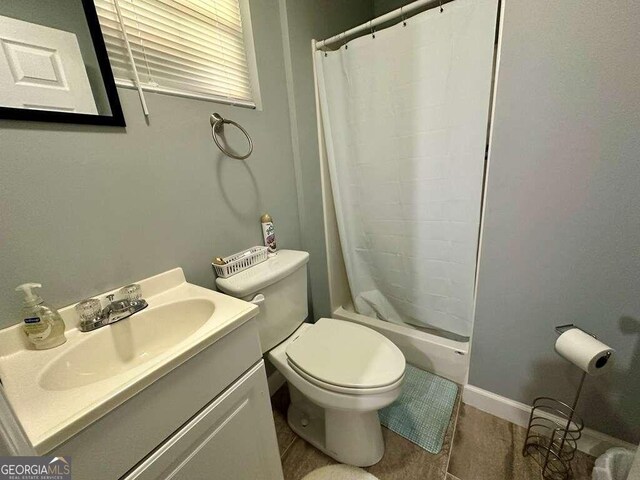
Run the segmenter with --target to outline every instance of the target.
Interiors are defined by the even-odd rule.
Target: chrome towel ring
[[[253,150],[253,142],[248,132],[240,125],[236,122],[228,119],[224,119],[219,113],[213,113],[210,117],[210,122],[212,129],[212,137],[218,148],[226,155],[234,159],[243,160],[249,157]],[[240,155],[230,152],[223,147],[218,138],[219,133],[223,132],[224,124],[229,124],[235,126],[245,135],[249,145],[249,151],[244,155]]]

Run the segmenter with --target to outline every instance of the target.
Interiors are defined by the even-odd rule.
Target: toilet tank
[[[261,344],[263,353],[268,351],[291,335],[304,321],[308,314],[307,291],[307,264],[310,256],[307,252],[290,250],[281,250],[274,256],[259,264],[228,278],[217,278],[216,283],[219,289],[227,294],[259,305],[260,309],[258,320]]]

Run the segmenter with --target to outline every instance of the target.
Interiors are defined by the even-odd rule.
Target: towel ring
[[[219,113],[213,113],[210,117],[210,122],[212,129],[212,138],[219,149],[226,155],[234,159],[243,160],[249,157],[253,150],[253,142],[248,132],[240,125],[236,122],[228,119],[224,119]],[[227,150],[222,146],[218,138],[218,134],[223,131],[224,124],[229,124],[236,127],[245,135],[249,145],[249,151],[244,155],[238,155]]]

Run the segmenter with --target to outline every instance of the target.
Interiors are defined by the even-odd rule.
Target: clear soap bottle
[[[23,327],[28,339],[33,345],[35,349],[42,350],[56,347],[66,342],[64,321],[56,309],[46,304],[42,298],[33,292],[33,288],[41,288],[41,284],[33,283],[27,283],[17,287],[15,290],[23,292],[24,296],[22,312],[22,316],[24,323]]]

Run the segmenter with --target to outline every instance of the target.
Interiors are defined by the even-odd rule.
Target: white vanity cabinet
[[[61,445],[53,449],[48,455],[71,456],[72,474],[74,480],[126,480],[141,479],[236,480],[248,479],[283,480],[282,472],[264,365],[262,358],[256,319],[252,318],[177,367]]]
[[[122,480],[157,480],[161,479],[186,480],[232,479],[237,480],[269,480],[282,478],[280,460],[274,445],[274,426],[269,405],[264,398],[268,391],[264,363],[260,362],[240,378],[219,397],[205,408]]]

